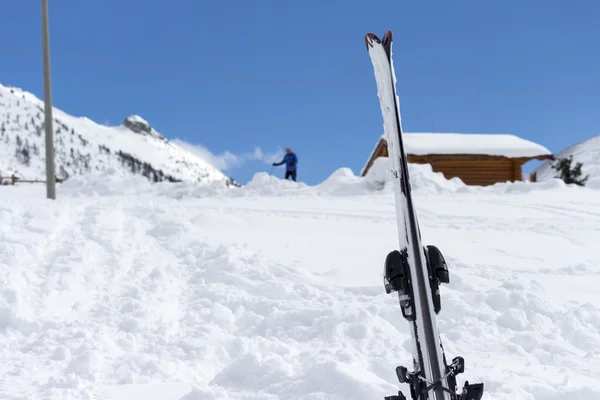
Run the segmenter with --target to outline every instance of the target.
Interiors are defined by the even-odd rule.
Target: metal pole
[[[54,144],[53,139],[52,110],[50,71],[49,36],[48,19],[48,11],[47,0],[41,0],[42,27],[43,49],[44,85],[45,136],[46,158],[46,171],[47,193],[47,198],[52,199],[56,199],[55,178]]]

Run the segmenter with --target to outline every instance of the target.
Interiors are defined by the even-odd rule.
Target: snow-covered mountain
[[[600,187],[600,136],[596,136],[573,145],[563,150],[555,155],[556,159],[566,158],[573,156],[573,166],[578,162],[582,162],[582,171],[583,175],[590,175],[586,185],[589,186]],[[537,181],[545,181],[559,176],[559,172],[552,168],[553,162],[546,161],[533,171],[536,175]]]
[[[234,184],[233,180],[225,175],[200,157],[169,141],[150,126],[148,122],[136,115],[126,117],[122,125],[112,127],[101,125],[85,117],[74,117],[53,107],[53,127],[54,133],[56,174],[60,179],[93,172],[115,170],[120,173],[143,175],[153,182],[166,181],[187,181],[199,183],[222,181],[227,185]],[[6,177],[14,175],[22,179],[45,179],[44,105],[42,100],[30,93],[18,88],[0,85],[0,176]]]

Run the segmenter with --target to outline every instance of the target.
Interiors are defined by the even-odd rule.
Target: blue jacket
[[[286,171],[296,171],[296,164],[298,163],[298,159],[296,155],[292,152],[290,153],[285,155],[282,161],[278,163],[274,163],[273,165],[277,166],[281,165],[285,163],[286,167]]]

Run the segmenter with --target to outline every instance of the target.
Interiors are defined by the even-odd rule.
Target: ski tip
[[[372,33],[367,33],[365,36],[365,41],[367,49],[368,50],[373,47],[374,43],[381,44],[385,46],[389,45],[392,41],[393,37],[393,32],[391,29],[386,31],[382,39],[381,39],[376,35]]]
[[[387,30],[386,33],[385,33],[382,41],[384,45],[388,43],[389,41],[391,44],[393,37],[393,32],[390,28],[390,30]]]
[[[381,43],[381,41],[378,36],[372,33],[367,33],[365,36],[365,43],[368,51],[372,46],[373,48],[374,43]]]

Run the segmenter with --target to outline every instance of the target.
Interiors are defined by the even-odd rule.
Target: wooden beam
[[[521,181],[523,180],[522,175],[522,164],[516,161],[513,161],[512,165],[513,167],[513,180],[516,181]]]
[[[388,157],[387,144],[382,138],[378,143],[371,157],[368,161],[367,166],[365,167],[363,172],[361,176],[365,176],[366,175],[376,159],[380,157]]]

